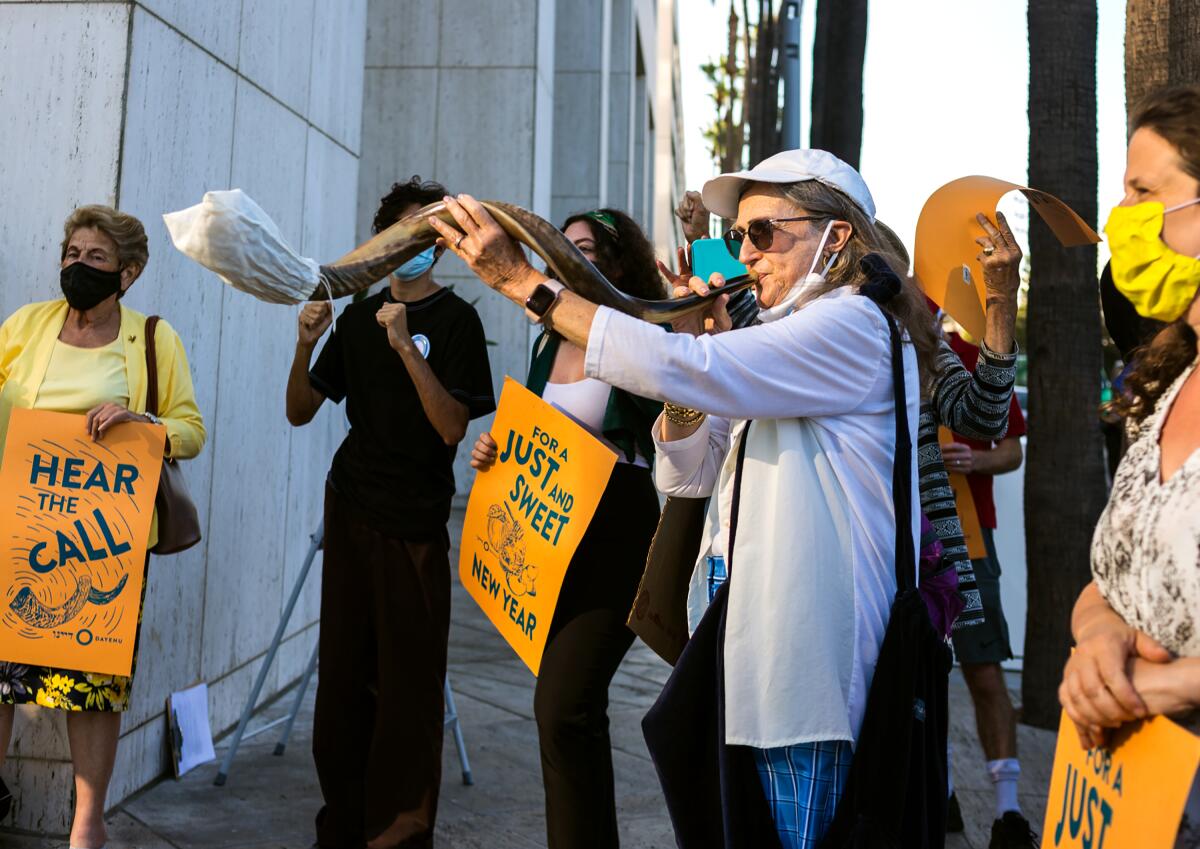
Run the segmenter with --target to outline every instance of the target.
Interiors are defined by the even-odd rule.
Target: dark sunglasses
[[[728,230],[722,237],[728,250],[736,259],[739,255],[741,246],[747,235],[756,249],[763,251],[768,250],[772,244],[775,230],[780,229],[777,225],[784,222],[824,220],[829,216],[808,215],[804,216],[763,219],[756,219],[750,222],[745,231],[739,229],[735,227]]]

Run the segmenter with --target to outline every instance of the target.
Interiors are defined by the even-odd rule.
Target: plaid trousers
[[[781,844],[786,849],[815,849],[832,822],[837,804],[844,790],[852,759],[852,747],[848,741],[820,741],[779,748],[754,750],[755,761]]]

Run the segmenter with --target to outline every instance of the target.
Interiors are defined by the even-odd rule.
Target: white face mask
[[[759,320],[764,323],[769,323],[791,314],[799,302],[818,288],[825,284],[827,274],[837,258],[839,252],[834,252],[820,272],[815,269],[826,244],[834,222],[831,220],[825,229],[808,272],[803,279],[795,283],[779,302],[768,308],[759,309]]]

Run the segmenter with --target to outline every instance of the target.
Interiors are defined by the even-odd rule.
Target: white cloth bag
[[[255,201],[239,189],[206,192],[200,204],[162,216],[175,248],[216,274],[228,285],[270,303],[295,304],[308,300],[319,284],[319,266],[316,261],[299,255],[284,240],[276,224]]]

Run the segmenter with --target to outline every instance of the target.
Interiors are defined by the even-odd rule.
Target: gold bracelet
[[[681,427],[688,427],[697,424],[707,415],[700,410],[684,407],[668,402],[664,404],[664,414],[669,422]]]

